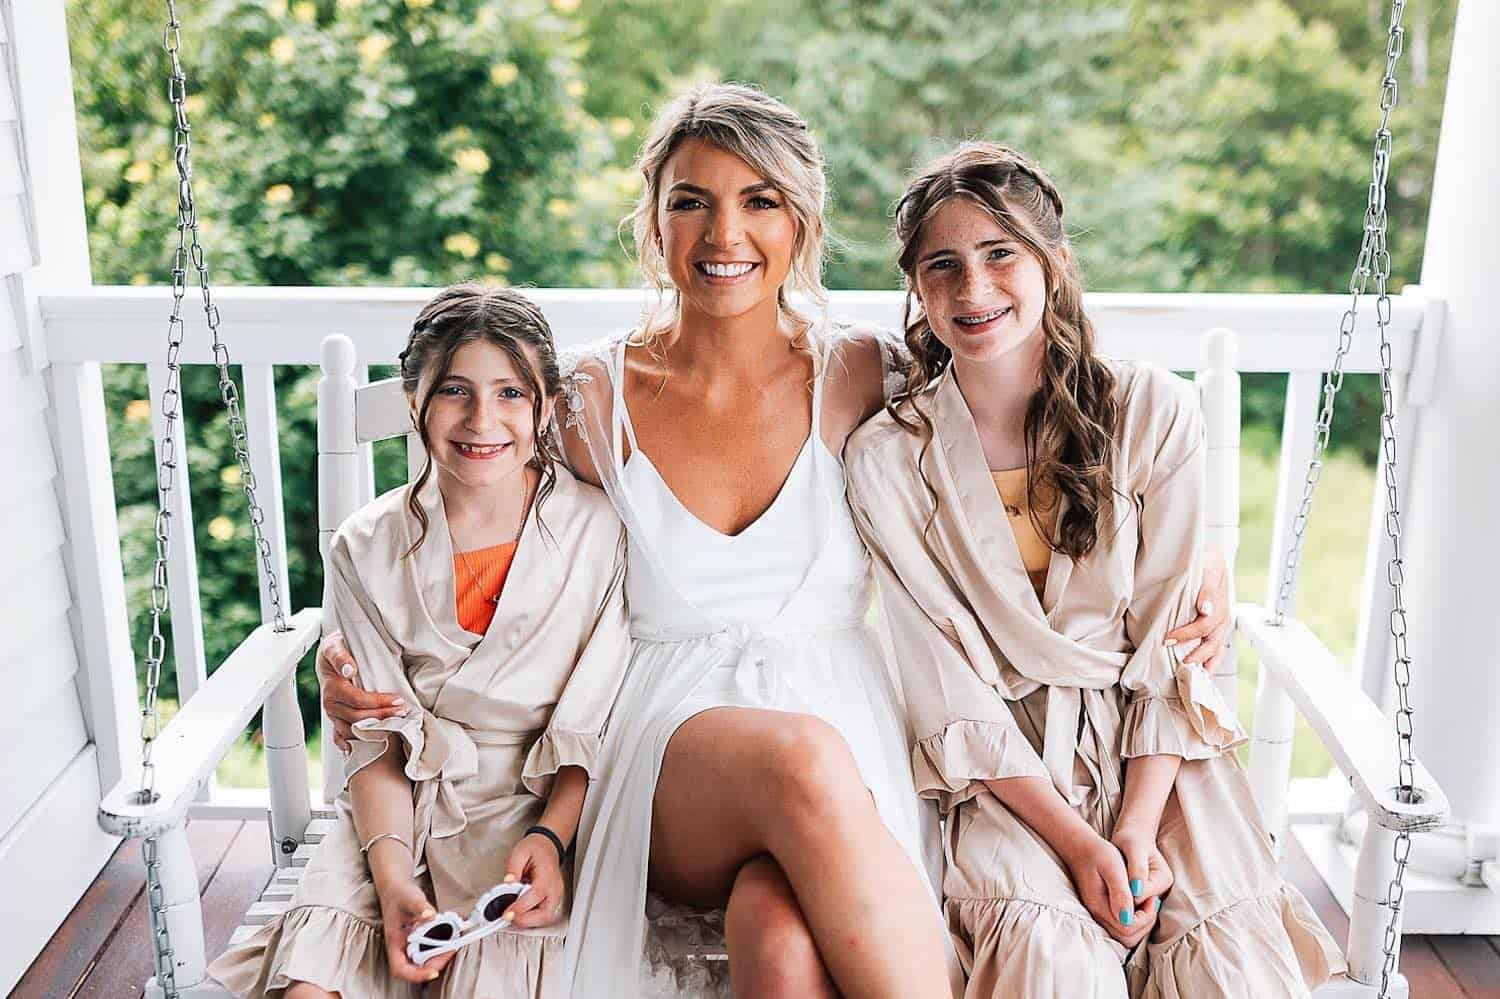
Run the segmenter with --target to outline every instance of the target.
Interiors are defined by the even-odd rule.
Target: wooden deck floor
[[[142,866],[138,842],[123,844],[14,990],[10,999],[123,999],[140,996],[142,984],[152,972],[147,942]],[[251,902],[260,895],[273,870],[265,822],[196,821],[189,824],[188,832],[202,887],[206,942],[210,955],[221,951]],[[1500,999],[1500,937],[1408,937],[1404,940],[1401,967],[1410,980],[1413,999]],[[1348,920],[1305,857],[1295,851],[1283,865],[1288,877],[1303,891],[1336,939],[1346,937]]]

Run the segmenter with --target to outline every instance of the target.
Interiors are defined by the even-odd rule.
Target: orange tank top
[[[990,472],[1003,504],[1024,566],[1039,600],[1044,591],[1052,550],[1044,537],[1039,534],[1031,516],[1031,507],[1027,497],[1028,469],[1024,468]],[[1054,529],[1058,506],[1055,495],[1045,488],[1038,489],[1038,511],[1043,526],[1049,534]]]
[[[457,619],[462,629],[477,635],[485,634],[493,618],[498,601],[513,561],[518,542],[513,541],[454,555],[454,566]]]

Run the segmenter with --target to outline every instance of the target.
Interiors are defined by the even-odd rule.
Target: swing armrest
[[[1421,791],[1418,802],[1400,802],[1394,789],[1399,762],[1394,724],[1368,696],[1315,635],[1300,621],[1290,618],[1278,627],[1271,612],[1259,605],[1244,603],[1236,607],[1236,625],[1260,656],[1261,666],[1279,683],[1331,755],[1376,823],[1391,830],[1421,831],[1435,828],[1446,820],[1449,808],[1445,794],[1418,760],[1414,765],[1414,786]]]
[[[319,640],[322,613],[320,608],[307,608],[288,619],[289,631],[277,632],[269,623],[256,628],[227,658],[159,734],[153,751],[156,799],[147,805],[136,802],[141,770],[138,760],[103,798],[99,808],[99,824],[107,833],[134,838],[156,836],[180,824],[210,775],[277,686],[293,672],[301,659]]]

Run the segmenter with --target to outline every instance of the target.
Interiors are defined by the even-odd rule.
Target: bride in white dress
[[[791,305],[792,294],[820,302],[825,188],[820,154],[803,121],[785,105],[750,87],[714,85],[694,87],[662,112],[640,154],[644,190],[634,215],[636,249],[665,306],[635,331],[577,357],[561,434],[576,475],[604,486],[628,529],[627,597],[635,642],[629,672],[612,713],[581,825],[566,956],[574,999],[643,996],[654,990],[643,962],[647,890],[692,907],[723,908],[732,989],[737,997],[936,999],[962,993],[961,973],[940,920],[936,813],[915,795],[901,695],[864,617],[871,604],[869,563],[845,505],[841,451],[849,433],[881,407],[891,353],[881,336],[809,318]],[[332,635],[318,657],[324,704],[340,735],[352,720],[398,713],[387,696],[358,690],[346,679],[358,668]],[[1208,617],[1199,636],[1224,623]]]
[[[914,793],[900,697],[866,619],[871,602],[870,564],[847,511],[839,452],[847,435],[880,400],[880,350],[876,337],[808,320],[785,304],[786,287],[820,293],[822,165],[805,127],[781,104],[747,88],[715,86],[691,91],[663,114],[641,153],[646,190],[637,213],[637,245],[648,273],[669,275],[672,314],[579,357],[563,421],[563,446],[580,474],[603,485],[630,532],[626,590],[635,652],[614,709],[581,826],[566,960],[577,998],[618,994],[627,969],[642,959],[647,888],[690,905],[727,906],[726,929],[736,995],[945,995],[957,981],[951,954],[942,940],[932,865],[936,818]]]

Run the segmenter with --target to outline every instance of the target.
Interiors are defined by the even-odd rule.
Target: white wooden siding
[[[67,54],[61,5],[0,2],[0,470],[0,633],[6,636],[6,654],[0,658],[0,689],[5,690],[6,717],[0,731],[0,871],[8,898],[26,898],[26,918],[0,920],[0,994],[10,990],[111,852],[115,841],[99,831],[94,814],[100,797],[98,764],[80,693],[80,664],[70,612],[75,601],[67,567],[65,522],[59,500],[58,457],[48,418],[48,393],[41,353],[35,350],[36,298],[48,277],[78,281],[78,242],[53,255],[56,233],[45,246],[36,212],[55,210],[49,185],[68,182],[67,165],[53,163],[55,108],[58,53]],[[32,72],[37,59],[50,64],[40,79]],[[61,268],[49,273],[46,256],[60,259]],[[27,143],[28,135],[38,139],[46,155]],[[58,202],[65,211],[78,203],[66,197]],[[72,178],[77,176],[77,149],[72,152]]]

